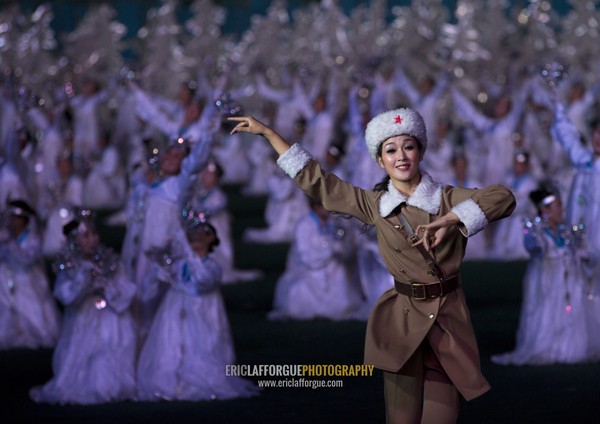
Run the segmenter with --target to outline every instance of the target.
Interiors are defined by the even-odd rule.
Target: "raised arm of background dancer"
[[[195,90],[199,93],[211,93],[214,87],[213,86],[209,80],[209,78],[207,77],[203,67],[200,67],[197,74],[197,90]]]
[[[131,82],[130,86],[134,94],[136,101],[136,115],[145,122],[158,130],[168,137],[172,136],[178,132],[179,128],[179,123],[168,118],[154,103],[150,98],[140,87]]]
[[[400,65],[397,65],[394,74],[394,81],[395,85],[401,92],[407,96],[410,102],[412,107],[416,107],[418,105],[421,98],[421,94],[409,79]]]
[[[560,144],[570,159],[571,163],[575,166],[584,166],[593,163],[593,152],[581,142],[581,135],[576,127],[568,117],[564,105],[558,101],[555,107],[555,118],[551,128],[551,135],[554,140]]]
[[[179,203],[182,208],[190,200],[193,194],[193,189],[196,183],[197,175],[206,165],[211,154],[216,132],[211,126],[212,121],[218,115],[218,111],[214,105],[210,104],[205,107],[208,111],[206,117],[207,122],[209,122],[208,126],[202,131],[199,137],[194,143],[191,152],[183,161],[181,165],[181,170],[177,177],[177,182],[180,190]]]
[[[28,188],[28,165],[21,153],[21,148],[18,134],[16,129],[13,129],[4,141],[5,145],[6,159],[6,163],[10,163],[21,179],[22,181],[26,182]]]
[[[339,87],[340,87],[341,76],[339,75],[339,71],[334,68],[329,76],[329,82],[328,86],[326,104],[327,109],[333,116],[337,116],[337,110],[340,106],[339,107],[338,96],[340,91]]]
[[[600,95],[600,81],[598,81],[592,85],[589,89],[587,89],[584,95],[583,100],[584,105],[588,108],[592,106],[598,99]]]
[[[151,101],[155,106],[167,116],[176,116],[182,106],[180,102],[160,96],[154,95]]]
[[[267,139],[277,154],[281,155],[289,150],[291,146],[287,141],[271,128],[251,116],[245,116],[243,117],[229,117],[227,120],[237,122],[236,126],[232,129],[231,133],[232,135],[239,132],[244,132],[262,136]]]
[[[202,111],[201,116],[180,135],[185,138],[194,143],[202,139],[206,140],[211,139],[217,131],[219,131],[221,124],[221,117],[214,103],[214,100],[219,98],[224,92],[227,80],[225,78],[221,78],[217,83],[217,87],[211,87],[211,90],[205,93],[205,96],[208,100]]]
[[[315,114],[315,112],[310,101],[311,97],[306,92],[299,77],[295,77],[293,83],[293,100],[298,106],[300,112],[306,120],[310,120]]]
[[[385,94],[387,89],[385,80],[379,71],[372,80],[373,86],[371,92],[369,101],[371,114],[374,116],[385,111],[390,109],[386,105],[386,98]]]
[[[511,128],[516,128],[522,116],[525,105],[529,97],[531,92],[534,85],[535,77],[527,80],[521,84],[518,88],[518,92],[513,98],[513,104],[510,111],[508,115],[505,119],[509,120]]]
[[[348,107],[348,116],[350,127],[351,136],[360,139],[364,135],[365,129],[362,116],[359,105],[358,96],[360,87],[357,83],[349,90]],[[365,144],[363,143],[358,143],[358,142],[354,144]]]
[[[41,108],[36,106],[31,108],[26,111],[26,115],[28,119],[38,131],[44,132],[48,130],[51,125],[50,121],[47,116]]]
[[[454,109],[457,115],[464,121],[474,126],[478,131],[485,131],[494,125],[494,120],[486,116],[481,112],[475,108],[471,101],[464,96],[456,87],[451,87],[451,93],[454,105]]]
[[[285,90],[275,89],[269,86],[262,75],[256,75],[258,94],[263,98],[270,101],[280,104],[290,101],[291,96],[289,92]]]
[[[549,110],[554,110],[557,102],[557,95],[540,76],[532,79],[531,88],[531,100],[536,104],[541,105],[545,107]]]
[[[326,75],[319,76],[311,81],[312,83],[307,89],[305,88],[304,91],[306,94],[307,99],[309,100],[312,105],[312,100],[316,99],[320,92],[322,91],[324,83],[324,78],[329,74],[324,74]],[[303,85],[299,84],[300,88],[301,87],[307,87]],[[301,81],[298,79],[299,82]]]
[[[450,79],[447,71],[441,70],[437,75],[434,86],[430,94],[434,98],[438,99],[443,96],[449,84]]]

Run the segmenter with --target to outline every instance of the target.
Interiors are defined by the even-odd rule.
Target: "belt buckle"
[[[414,234],[409,235],[408,237],[408,241],[412,244],[418,243],[419,239],[417,235],[413,233]]]
[[[412,297],[416,300],[426,300],[427,298],[426,294],[425,285],[421,283],[411,283],[412,293]],[[423,293],[422,298],[421,296],[417,296],[415,292],[415,289],[420,287],[421,289],[422,287]]]

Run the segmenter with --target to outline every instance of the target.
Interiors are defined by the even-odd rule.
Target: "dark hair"
[[[543,200],[550,196],[555,196],[556,198],[560,198],[560,194],[558,189],[555,184],[551,181],[542,181],[537,188],[529,193],[529,199],[533,202],[537,209],[539,214],[541,212],[541,208],[546,205],[543,205]]]
[[[376,191],[387,191],[390,179],[390,177],[389,175],[385,175],[383,179],[379,182],[374,185],[373,190]]]
[[[189,241],[193,239],[193,234],[197,232],[201,231],[207,234],[214,236],[214,239],[210,245],[208,251],[211,252],[215,249],[214,248],[220,244],[220,240],[218,237],[217,232],[214,226],[207,222],[201,222],[196,225],[189,227],[186,231],[186,236]]]
[[[71,220],[71,221],[65,224],[62,231],[65,237],[69,237],[78,227],[80,223],[79,221],[75,220]]]
[[[35,210],[24,200],[20,199],[16,199],[7,202],[7,207],[20,210],[19,216],[22,216],[28,219],[31,216],[36,216]]]

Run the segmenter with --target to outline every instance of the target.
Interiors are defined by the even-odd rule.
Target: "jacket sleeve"
[[[311,155],[296,143],[290,149],[278,158],[277,163],[296,183],[308,196],[321,202],[326,209],[330,211],[351,215],[363,222],[370,225],[374,224],[374,216],[376,212],[376,193],[358,188],[347,182],[342,180],[334,174],[323,170],[318,162],[312,159]]]
[[[473,235],[485,228],[489,223],[509,216],[514,210],[516,203],[513,193],[508,188],[498,185],[494,185],[481,189],[467,189],[453,188],[454,197],[457,201],[451,210],[457,215],[460,221],[458,226],[463,235],[468,237]],[[466,199],[460,200],[466,195]]]

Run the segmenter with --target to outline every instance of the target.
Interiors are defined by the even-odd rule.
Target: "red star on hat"
[[[395,123],[401,124],[402,120],[401,116],[399,115],[398,115],[393,119],[395,119]]]

